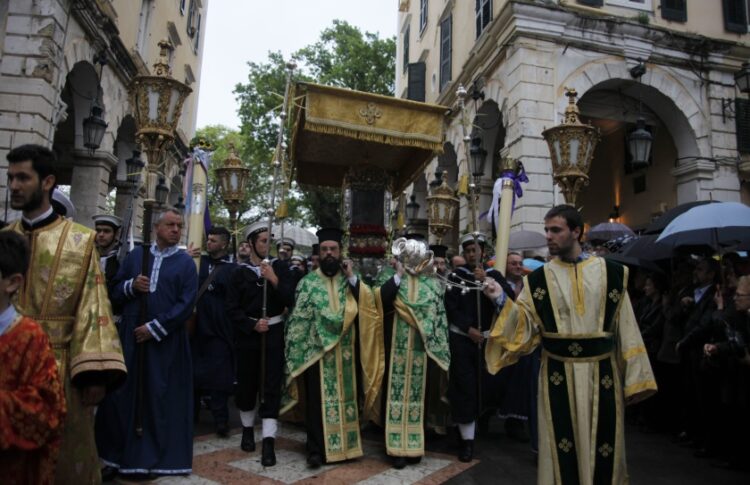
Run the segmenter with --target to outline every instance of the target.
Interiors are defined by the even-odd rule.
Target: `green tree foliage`
[[[346,22],[335,20],[332,26],[322,31],[318,42],[297,51],[291,56],[299,66],[294,80],[307,81],[387,95],[393,95],[395,74],[395,38],[382,39],[376,34],[362,31]],[[276,146],[279,122],[278,115],[281,109],[286,78],[285,60],[280,52],[269,52],[267,62],[248,63],[249,71],[247,83],[237,85],[234,92],[240,105],[239,112],[241,123],[240,135],[244,141],[242,158],[253,167],[259,168],[262,174],[257,185],[253,184],[251,191],[265,193],[249,196],[253,201],[265,206],[272,170],[270,162]],[[308,187],[300,188],[293,183],[286,200],[289,206],[289,220],[302,224],[325,226],[339,223],[338,209],[341,191]],[[252,219],[252,214],[246,214],[245,219]]]

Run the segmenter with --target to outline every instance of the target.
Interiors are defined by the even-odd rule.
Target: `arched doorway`
[[[490,236],[491,226],[485,218],[479,216],[490,207],[494,181],[499,173],[499,164],[501,157],[501,151],[505,145],[505,129],[503,122],[502,114],[496,101],[492,100],[487,100],[479,107],[473,121],[471,135],[471,139],[480,138],[482,147],[486,152],[483,174],[479,182],[480,195],[478,204],[479,230]],[[471,220],[472,215],[467,203],[462,201],[462,205],[466,206],[464,210],[467,222]],[[469,171],[473,170],[469,166]]]
[[[53,149],[58,156],[57,181],[59,185],[70,185],[70,198],[76,209],[76,221],[88,226],[93,227],[92,215],[106,210],[110,183],[110,173],[116,162],[114,155],[102,149],[93,152],[84,147],[83,132],[83,120],[90,115],[92,105],[96,100],[101,108],[105,108],[99,83],[99,78],[93,65],[85,60],[76,63],[68,74],[60,98],[67,107],[67,118],[57,125],[53,138]]]
[[[583,121],[599,128],[601,137],[594,154],[589,173],[589,186],[583,190],[578,199],[585,222],[592,225],[614,218],[636,230],[644,228],[654,217],[668,208],[677,205],[677,184],[672,172],[679,157],[678,145],[685,151],[696,145],[694,140],[685,139],[692,133],[685,119],[671,100],[653,88],[627,80],[616,79],[603,82],[588,90],[578,103]],[[653,136],[650,163],[647,167],[633,168],[627,145],[627,137],[635,128],[635,122],[640,115],[646,120],[647,129]]]

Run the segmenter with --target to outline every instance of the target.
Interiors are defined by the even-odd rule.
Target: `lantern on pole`
[[[554,182],[561,188],[567,204],[575,205],[577,196],[583,187],[587,186],[589,182],[588,173],[596,145],[600,137],[599,130],[591,125],[583,124],[579,118],[580,112],[576,103],[577,93],[575,89],[565,88],[569,101],[562,124],[543,130],[542,135],[548,143],[551,156]]]
[[[447,171],[442,171],[441,184],[431,188],[430,195],[426,198],[428,206],[428,218],[429,230],[437,239],[437,244],[442,244],[442,240],[446,233],[453,228],[452,224],[459,206],[459,199],[456,197],[454,189],[448,185],[447,178]]]
[[[156,173],[163,161],[165,152],[174,141],[176,128],[181,114],[183,103],[192,89],[171,77],[171,69],[169,65],[169,59],[173,46],[168,40],[164,39],[158,43],[160,50],[160,56],[153,66],[153,75],[139,75],[134,78],[130,87],[131,106],[133,107],[136,127],[136,140],[142,147],[147,156],[149,176],[147,183],[147,194],[152,197],[154,193],[151,189],[157,178]]]
[[[219,191],[225,206],[229,212],[232,232],[232,240],[233,254],[236,254],[236,229],[238,213],[244,200],[245,192],[250,173],[249,169],[244,167],[241,160],[236,153],[234,146],[230,146],[228,157],[224,161],[221,167],[214,169],[219,183]]]

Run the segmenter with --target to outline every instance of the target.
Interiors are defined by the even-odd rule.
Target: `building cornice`
[[[638,61],[681,68],[700,74],[712,70],[735,72],[750,56],[750,46],[736,42],[676,31],[660,26],[642,24],[634,20],[594,10],[555,4],[543,4],[526,0],[512,0],[506,4],[469,52],[460,72],[445,90],[435,99],[437,104],[451,106],[456,103],[455,89],[459,84],[470,85],[475,81],[491,74],[505,58],[504,53],[520,38],[530,38],[565,46],[565,50],[575,48],[620,57],[634,63]],[[703,76],[704,82],[712,82]]]
[[[104,51],[107,55],[108,65],[119,79],[127,86],[132,78],[139,73],[137,65],[130,54],[119,36],[119,30],[116,25],[116,13],[110,3],[105,0],[74,0],[71,10],[71,14],[78,22],[91,41],[92,46],[96,52]]]

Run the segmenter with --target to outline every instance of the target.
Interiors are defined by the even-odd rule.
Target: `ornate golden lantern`
[[[596,145],[600,137],[598,128],[580,122],[579,116],[580,112],[576,103],[577,93],[575,89],[564,88],[570,101],[565,111],[565,117],[561,124],[543,131],[542,134],[548,143],[551,156],[554,182],[559,185],[568,204],[575,205],[577,196],[581,189],[589,184],[588,173]]]
[[[175,132],[181,113],[183,104],[188,94],[192,92],[191,88],[171,77],[171,69],[169,65],[169,56],[174,47],[168,40],[164,39],[158,43],[160,50],[160,56],[153,66],[153,75],[139,75],[134,78],[130,86],[130,101],[133,108],[136,127],[136,140],[142,147],[148,158],[148,169],[150,173],[149,186],[153,185],[156,173],[162,161],[165,152],[174,140]],[[152,190],[147,193],[152,196]]]
[[[214,170],[219,181],[220,194],[225,205],[229,211],[233,237],[233,241],[235,241],[237,214],[244,199],[247,183],[249,179],[250,170],[242,165],[242,161],[237,154],[234,146],[230,146],[228,157],[224,161],[222,166]]]
[[[437,237],[437,243],[442,245],[442,240],[446,233],[452,229],[454,218],[459,206],[459,200],[455,194],[455,190],[448,185],[447,180],[447,171],[442,171],[442,183],[438,186],[431,188],[430,195],[426,198],[428,206],[428,217],[429,231]]]

